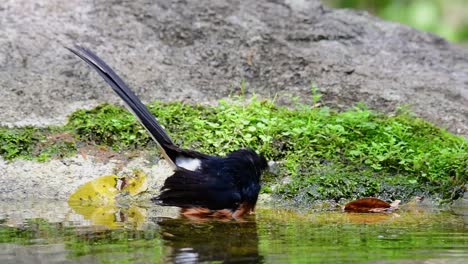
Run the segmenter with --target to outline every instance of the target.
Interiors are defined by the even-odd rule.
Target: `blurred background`
[[[468,46],[468,0],[323,0],[324,3],[332,7],[341,8],[349,8],[365,10],[383,19],[402,23],[421,30],[431,32],[443,37],[452,42]]]

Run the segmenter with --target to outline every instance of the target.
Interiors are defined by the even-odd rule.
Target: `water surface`
[[[339,212],[300,212],[284,209],[258,208],[256,215],[241,221],[209,221],[162,217],[151,213],[152,208],[128,208],[120,210],[102,208],[98,210],[81,210],[87,216],[79,218],[74,211],[56,212],[62,216],[56,219],[41,214],[36,218],[34,214],[22,218],[14,214],[0,214],[0,263],[191,263],[205,262],[210,263],[230,262],[243,263],[445,263],[464,263],[468,257],[468,241],[467,228],[463,218],[450,213],[416,209],[400,211],[392,214],[350,214]],[[49,208],[61,208],[48,203]],[[16,205],[21,212],[21,207]]]

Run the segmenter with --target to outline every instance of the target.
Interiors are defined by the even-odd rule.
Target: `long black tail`
[[[113,70],[101,59],[97,55],[85,48],[76,45],[75,48],[66,48],[69,50],[87,63],[99,73],[99,74],[113,89],[123,100],[131,112],[137,117],[140,122],[146,129],[154,140],[158,143],[166,159],[175,166],[175,157],[169,153],[172,153],[172,149],[177,148],[172,141],[163,128],[157,121],[155,117],[151,113],[135,94]]]

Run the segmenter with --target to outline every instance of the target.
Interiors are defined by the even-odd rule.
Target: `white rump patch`
[[[195,171],[199,169],[201,165],[201,160],[194,158],[188,158],[186,157],[180,156],[176,158],[176,165],[180,167],[184,168],[191,171]]]

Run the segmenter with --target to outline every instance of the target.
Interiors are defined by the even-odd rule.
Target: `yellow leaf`
[[[131,177],[126,178],[126,183],[122,189],[122,191],[126,191],[131,195],[133,196],[143,192],[147,190],[148,186],[148,184],[146,180],[146,174],[141,171],[137,170],[133,172],[135,174]]]
[[[76,213],[81,214],[84,218],[92,221],[94,225],[101,225],[112,229],[122,226],[123,222],[136,226],[140,225],[145,221],[146,215],[146,211],[136,206],[131,206],[127,209],[119,209],[116,204],[116,195],[120,193],[128,193],[133,196],[138,194],[147,190],[148,186],[146,179],[146,175],[140,171],[135,171],[131,177],[121,178],[115,175],[106,175],[86,183],[81,186],[69,197],[68,204]]]
[[[81,186],[70,196],[68,202],[71,207],[74,205],[87,205],[94,206],[107,205],[111,205],[115,204],[115,196],[119,193],[119,189],[117,187],[120,180],[118,176],[114,175],[109,175],[100,177]]]

